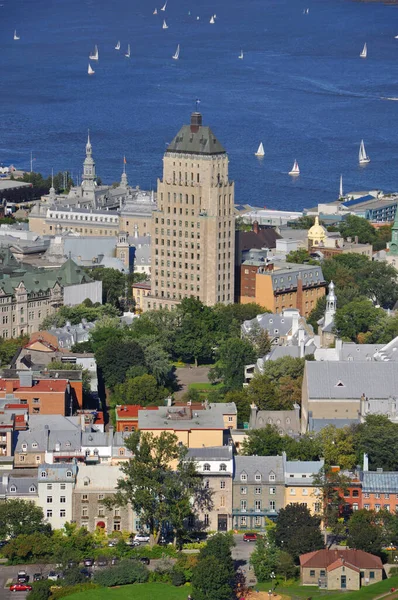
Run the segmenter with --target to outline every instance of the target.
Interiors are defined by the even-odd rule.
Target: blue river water
[[[31,150],[35,158],[34,169],[48,175],[52,170],[72,170],[74,177],[81,173],[87,129],[90,129],[97,172],[105,183],[119,180],[125,154],[130,184],[153,189],[162,171],[162,153],[182,124],[186,123],[198,97],[205,124],[209,124],[230,155],[230,177],[236,181],[236,201],[271,208],[294,210],[337,199],[340,173],[344,175],[344,190],[373,189],[393,190],[398,188],[398,38],[398,7],[375,2],[364,3],[345,0],[169,0],[165,12],[160,12],[161,0],[0,0],[0,162],[28,169]],[[358,166],[358,148],[363,137],[371,162],[363,168]],[[91,63],[96,73],[88,77],[88,55],[97,43],[100,61]],[[295,180],[287,175],[296,157],[302,172]],[[262,140],[266,155],[260,160],[253,155]],[[359,55],[366,41],[369,56],[362,60]],[[179,61],[171,60],[178,43],[181,48]],[[132,58],[124,57],[129,42]],[[208,23],[212,14],[216,14],[215,24]],[[15,28],[20,40],[12,40]],[[118,39],[122,50],[113,49]],[[165,18],[169,29],[161,29]],[[244,60],[237,58],[242,49]]]

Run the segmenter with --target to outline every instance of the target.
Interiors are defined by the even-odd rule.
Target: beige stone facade
[[[86,236],[117,236],[119,229],[119,214],[115,211],[109,211],[105,209],[94,210],[75,207],[50,205],[42,205],[39,210],[33,210],[29,216],[29,230],[40,235],[55,235],[65,232],[71,232]]]
[[[186,297],[195,297],[210,306],[218,302],[230,304],[234,299],[234,248],[235,240],[234,201],[234,183],[228,179],[228,159],[227,154],[208,127],[203,127],[200,113],[193,113],[190,127],[184,126],[168,148],[163,160],[163,179],[159,179],[157,193],[158,210],[153,213],[152,219],[151,294],[146,300],[148,308],[171,307]]]

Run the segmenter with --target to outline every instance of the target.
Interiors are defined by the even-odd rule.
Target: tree
[[[22,336],[17,338],[6,339],[2,338],[0,341],[0,363],[2,367],[9,365],[12,359],[18,350],[28,343],[30,337],[26,336]]]
[[[322,449],[321,452],[323,459],[324,457],[326,468],[337,464],[343,470],[349,470],[354,468],[357,464],[356,447],[356,443],[353,429],[346,427],[339,429],[332,425],[329,425],[321,429],[317,436]]]
[[[387,471],[396,471],[398,468],[398,425],[390,421],[387,416],[381,415],[369,415],[365,418],[365,422],[358,425],[355,429],[355,436],[357,455],[357,461],[361,462],[365,452],[368,456],[371,471],[381,467]]]
[[[12,538],[22,534],[27,535],[35,533],[48,533],[52,530],[48,524],[44,523],[44,517],[42,508],[35,505],[28,501],[17,499],[12,499],[0,504],[0,538],[5,539]]]
[[[341,234],[344,238],[351,237],[353,240],[357,235],[359,243],[368,243],[372,244],[376,239],[376,233],[374,228],[368,220],[364,218],[353,215],[348,215],[345,220],[341,222],[339,229]]]
[[[279,559],[278,563],[276,567],[276,574],[284,576],[285,582],[291,578],[295,578],[298,570],[294,563],[292,556],[287,552],[281,551],[279,555]]]
[[[51,362],[48,366],[49,370],[53,371],[68,370],[77,371],[81,371],[82,375],[82,379],[83,391],[85,394],[89,394],[91,390],[91,377],[88,369],[84,369],[80,364],[69,362],[64,362],[60,360]]]
[[[350,548],[362,550],[373,554],[380,555],[381,553],[383,542],[383,533],[382,528],[376,519],[376,513],[373,511],[363,509],[354,512],[348,523],[348,535],[347,542]]]
[[[368,332],[371,327],[375,327],[382,319],[384,315],[382,310],[374,307],[369,300],[362,300],[358,299],[349,303],[342,308],[337,309],[335,317],[335,327],[340,337],[357,342],[359,334]]]
[[[7,545],[4,548],[2,552],[8,558],[10,562],[29,562],[33,560],[37,560],[42,561],[48,559],[48,558],[52,551],[51,537],[47,533],[35,532],[37,533],[21,534],[16,537],[11,538]]]
[[[217,368],[223,379],[225,385],[227,389],[233,389],[240,388],[244,381],[244,369],[246,365],[254,362],[256,357],[255,352],[251,343],[244,339],[234,338],[222,343],[218,351],[218,355]]]
[[[270,580],[271,576],[271,573],[275,573],[279,564],[281,552],[272,541],[268,542],[265,536],[258,536],[257,539],[254,550],[251,555],[250,562],[253,568],[258,581],[262,582]]]
[[[213,354],[213,348],[216,342],[214,331],[214,322],[212,309],[201,302],[193,298],[185,298],[177,308],[177,312],[180,317],[180,321],[175,342],[175,347],[174,351],[175,355],[185,361],[192,362],[197,366],[198,362],[208,362],[212,360]]]
[[[265,374],[256,374],[252,379],[247,389],[248,396],[251,403],[253,403],[261,410],[280,410],[280,401],[277,388],[273,381]]]
[[[107,304],[118,305],[120,300],[125,294],[126,283],[127,283],[125,274],[116,269],[112,268],[97,267],[97,268],[89,270],[89,275],[95,280],[102,281],[102,292],[103,302]]]
[[[301,405],[302,389],[302,385],[303,377],[301,376],[296,379],[290,376],[284,376],[279,380],[278,387],[279,404],[282,409],[292,409],[294,404]]]
[[[285,441],[284,437],[280,435],[278,429],[273,425],[268,424],[263,428],[259,429],[249,430],[246,438],[242,444],[242,454],[248,456],[254,455],[263,456],[275,456],[281,454],[285,447]]]
[[[52,596],[51,589],[53,585],[53,581],[45,579],[40,581],[32,583],[33,590],[28,595],[29,600],[47,600]]]
[[[229,571],[224,569],[224,563],[214,556],[209,556],[199,561],[193,572],[192,580],[193,590],[193,597],[197,600],[232,600],[234,597],[234,578]]]
[[[306,358],[294,358],[289,356],[285,356],[276,360],[266,362],[263,370],[264,374],[273,382],[278,382],[283,377],[289,376],[295,379],[303,376]]]
[[[117,404],[137,404],[142,406],[155,405],[161,405],[168,394],[167,390],[163,387],[158,385],[154,375],[145,374],[128,380],[123,383],[115,385],[115,390],[112,396],[111,404],[114,406]]]
[[[326,527],[331,529],[335,535],[339,535],[344,532],[344,526],[341,519],[341,513],[345,503],[344,498],[344,494],[348,488],[349,482],[349,478],[340,471],[333,470],[328,466],[324,466],[319,472],[314,475],[313,484],[320,491],[319,499],[321,503],[323,519]]]
[[[289,224],[291,229],[309,229],[314,225],[315,219],[314,217],[310,216],[303,216],[296,219]]]
[[[126,560],[119,563],[118,565],[95,572],[95,582],[105,587],[110,587],[119,585],[123,585],[135,583],[145,583],[148,579],[149,574],[147,569],[143,564],[138,561],[132,561]]]
[[[114,307],[109,304],[102,305],[98,304],[89,306],[86,300],[82,304],[71,306],[63,306],[57,311],[44,318],[40,326],[41,330],[49,329],[53,326],[58,327],[63,327],[67,321],[74,325],[79,324],[84,319],[89,322],[93,322],[105,317],[115,318],[119,316],[119,311]]]
[[[257,357],[262,357],[269,353],[271,349],[271,342],[269,338],[267,330],[261,328],[259,324],[255,323],[251,328],[249,333],[245,337],[250,341],[255,350]]]
[[[375,303],[385,308],[392,308],[395,304],[398,298],[398,292],[397,271],[393,265],[389,265],[384,262],[370,261],[369,259],[361,268],[357,269],[357,282],[361,293]]]
[[[235,543],[232,535],[219,533],[211,537],[208,541],[205,547],[201,549],[199,558],[201,560],[209,556],[213,556],[224,563],[228,569],[233,569],[233,563],[231,554],[231,550],[235,545]]]
[[[133,340],[128,340],[111,338],[95,351],[95,355],[98,366],[101,370],[107,387],[112,389],[119,383],[123,383],[126,377],[126,372],[130,366],[141,365],[145,362],[144,352],[138,343]]]
[[[119,467],[125,476],[118,481],[116,494],[110,503],[120,506],[130,504],[134,511],[140,515],[140,522],[149,529],[152,544],[157,543],[162,529],[171,529],[175,537],[175,544],[182,537],[189,517],[193,517],[201,510],[212,509],[211,490],[205,488],[201,476],[196,470],[195,463],[186,458],[187,448],[178,445],[178,438],[173,434],[163,431],[156,437],[150,433],[134,432],[126,441],[126,445],[135,457]],[[173,469],[172,464],[177,465]]]
[[[294,504],[290,504],[280,510],[275,528],[272,532],[273,538],[277,546],[290,554],[296,562],[301,554],[312,551],[322,549],[324,546],[320,528],[320,519],[316,516],[312,516],[307,506]]]
[[[236,406],[237,410],[237,419],[239,427],[243,427],[243,423],[249,422],[250,418],[250,399],[246,388],[242,388],[241,390],[232,390],[227,393],[224,397],[224,402],[234,402]]]

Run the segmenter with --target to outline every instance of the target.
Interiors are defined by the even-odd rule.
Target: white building
[[[44,463],[39,466],[38,473],[38,504],[43,508],[44,517],[53,529],[60,529],[64,526],[66,522],[71,522],[72,518],[72,505],[73,491],[75,486],[77,471],[77,467],[76,463],[68,463],[48,464]]]

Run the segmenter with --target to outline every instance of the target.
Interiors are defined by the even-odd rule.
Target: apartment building
[[[42,507],[46,521],[51,524],[52,529],[60,529],[64,526],[66,522],[71,522],[72,518],[72,501],[77,472],[77,466],[75,462],[70,463],[50,464],[43,463],[39,465],[37,482],[38,488],[38,504]]]
[[[228,178],[228,155],[209,127],[202,124],[202,115],[196,112],[191,115],[191,125],[184,125],[169,145],[163,159],[163,178],[158,180],[157,198],[158,208],[152,215],[151,293],[145,299],[145,308],[173,307],[184,298],[192,296],[211,306],[219,302],[227,304],[234,302],[235,219],[234,214],[234,183]]]

